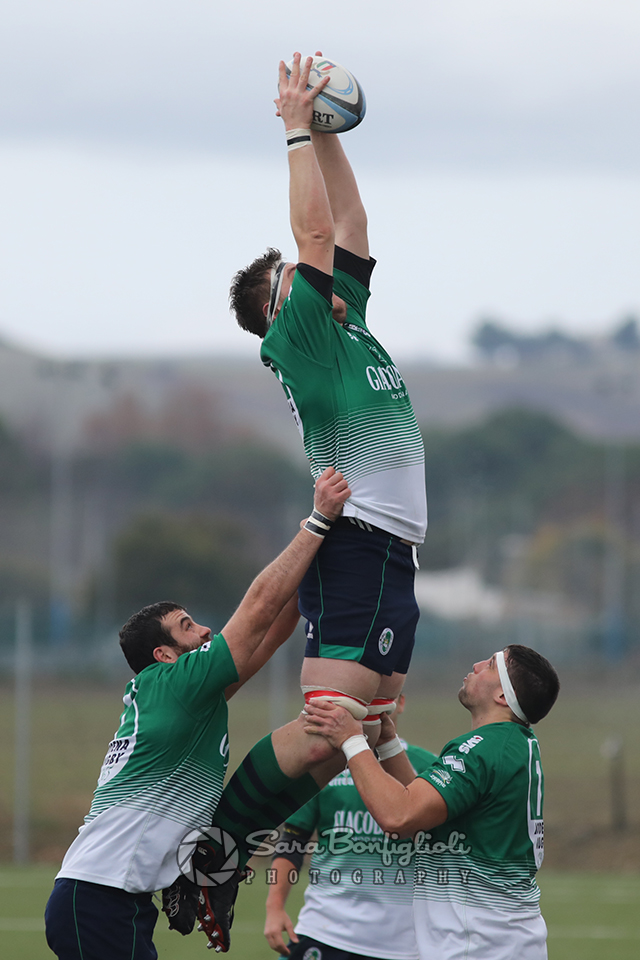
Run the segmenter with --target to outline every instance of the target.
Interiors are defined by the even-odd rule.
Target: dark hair
[[[185,609],[181,605],[172,601],[161,601],[150,605],[146,606],[129,618],[119,632],[121,650],[130,666],[136,675],[146,667],[155,662],[153,652],[158,646],[165,645],[176,648],[178,644],[161,622],[165,615],[175,610]]]
[[[518,644],[514,644],[506,646],[508,672],[519,703],[525,715],[530,723],[536,723],[547,715],[556,701],[560,687],[559,679],[556,671],[548,660],[531,648]]]
[[[263,339],[268,329],[266,318],[263,311],[264,304],[269,301],[270,291],[270,283],[266,274],[282,260],[282,253],[275,248],[268,247],[265,254],[255,260],[248,266],[238,271],[233,277],[229,298],[231,311],[235,314],[237,321],[241,327]]]

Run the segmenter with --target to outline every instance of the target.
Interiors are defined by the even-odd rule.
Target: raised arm
[[[227,701],[268,662],[277,650],[293,633],[300,618],[297,591],[289,600],[267,632],[263,639],[248,660],[246,665],[240,674],[239,681],[226,688],[225,695]]]
[[[298,260],[317,268],[327,274],[333,274],[334,225],[325,184],[313,144],[302,137],[302,146],[288,150],[290,181],[290,213],[291,225],[298,250]],[[287,77],[285,65],[281,60],[279,68],[279,97],[275,102],[287,132],[295,130],[309,134],[313,113],[313,101],[329,80],[328,76],[311,90],[306,90],[312,58],[308,57],[301,67],[301,55],[295,52],[291,74]]]
[[[252,657],[281,611],[296,591],[301,580],[322,542],[321,538],[303,528],[284,551],[260,573],[249,588],[238,608],[221,632],[227,643],[240,677],[244,675]],[[329,467],[316,482],[314,502],[315,509],[332,521],[338,517],[346,500],[351,494],[344,476]]]
[[[438,791],[419,776],[406,786],[384,771],[370,749],[363,749],[348,761],[349,770],[360,795],[372,816],[384,831],[403,837],[413,836],[418,830],[429,830],[445,822],[448,815],[446,803]],[[321,734],[338,750],[347,739],[362,734],[362,726],[343,708],[324,701],[315,701],[304,706],[307,717],[304,732]]]
[[[355,176],[338,135],[312,131],[312,139],[318,161],[325,183],[335,227],[335,240],[336,244],[365,259],[369,258],[369,250],[366,212],[361,199]],[[321,51],[317,51],[317,56],[322,56]]]

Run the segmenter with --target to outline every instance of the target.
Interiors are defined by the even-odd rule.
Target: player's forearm
[[[348,765],[355,784],[361,797],[375,821],[380,825],[385,832],[400,834],[404,825],[405,808],[408,804],[408,796],[406,787],[384,770],[376,759],[372,751],[364,751],[351,759]]]
[[[448,816],[445,802],[434,788],[423,780],[415,779],[406,787],[383,770],[371,751],[364,751],[351,758],[349,762],[349,770],[360,795],[372,816],[385,832],[403,837],[413,836],[419,829],[428,830],[444,822]]]
[[[405,750],[402,750],[402,752],[386,760],[382,760],[381,763],[383,770],[404,786],[407,786],[415,779],[416,773],[411,763]]]
[[[250,679],[265,665],[277,650],[293,633],[300,617],[298,606],[297,592],[295,592],[270,627],[264,638],[251,656],[246,666],[240,671],[238,682],[226,688],[224,697],[228,700]]]
[[[304,257],[308,248],[318,251],[319,256],[332,266],[334,239],[334,225],[326,187],[315,153],[313,146],[306,146],[289,153],[290,188],[289,193],[291,227],[301,256]],[[316,257],[306,257],[313,260],[312,265],[317,266]]]
[[[363,257],[368,257],[367,217],[353,170],[337,135],[312,132],[312,139],[318,161],[325,183],[336,231],[336,243]],[[358,248],[353,249],[354,242]]]
[[[294,866],[288,859],[281,857],[276,857],[272,862],[270,878],[275,882],[269,884],[269,888],[266,903],[267,914],[272,910],[280,910],[284,909],[292,887],[292,884],[289,878]]]
[[[284,551],[258,575],[250,587],[243,602],[252,611],[256,621],[259,621],[259,630],[268,630],[285,605],[292,598],[298,587],[301,580],[322,543],[322,539],[302,528]]]

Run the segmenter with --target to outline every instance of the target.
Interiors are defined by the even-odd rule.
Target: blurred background
[[[540,732],[548,781],[548,864],[574,873],[576,899],[587,896],[579,878],[604,871],[616,878],[640,875],[640,708],[640,141],[638,127],[640,11],[634,0],[484,0],[447,5],[401,0],[393,8],[373,0],[305,9],[287,0],[275,9],[253,2],[155,1],[5,0],[0,33],[0,657],[3,727],[0,858],[56,864],[85,813],[129,672],[117,646],[117,628],[138,607],[161,598],[175,599],[216,630],[223,624],[257,571],[289,540],[312,500],[311,479],[280,387],[258,360],[258,341],[237,329],[226,308],[230,276],[271,243],[292,257],[282,130],[273,108],[278,58],[320,50],[351,68],[365,88],[369,113],[360,128],[344,137],[369,215],[374,274],[369,324],[402,369],[424,435],[430,520],[416,590],[422,613],[409,690],[415,706],[405,719],[413,741],[437,750],[467,723],[454,694],[470,664],[508,642],[527,643],[553,659],[563,680],[563,699]],[[267,729],[293,716],[303,640],[299,635],[253,683],[251,725],[231,709],[235,760]],[[556,920],[556,956],[589,958],[598,945],[596,927]],[[609,913],[598,926],[619,959],[637,954],[637,931]],[[0,921],[15,957],[28,960],[30,930],[10,915]]]

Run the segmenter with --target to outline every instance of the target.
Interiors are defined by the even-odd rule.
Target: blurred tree
[[[498,412],[484,422],[455,432],[424,431],[430,527],[421,556],[424,567],[452,566],[472,561],[491,579],[499,579],[500,540],[507,533],[531,533],[543,518],[577,515],[602,508],[603,454],[602,448],[575,435],[547,414],[517,409]]]
[[[638,319],[634,316],[630,316],[624,320],[616,331],[611,335],[611,341],[620,349],[624,351],[637,352],[640,348],[640,333],[638,327]]]
[[[170,599],[212,616],[218,621],[225,620],[234,609],[263,563],[255,556],[250,536],[242,525],[229,520],[222,520],[200,515],[184,516],[161,514],[146,514],[138,517],[117,537],[114,547],[115,600],[118,618],[125,619],[142,606],[163,599]]]
[[[38,488],[42,483],[41,472],[34,458],[29,455],[25,446],[15,434],[8,429],[0,419],[0,497],[20,501],[24,501],[38,492]]]

